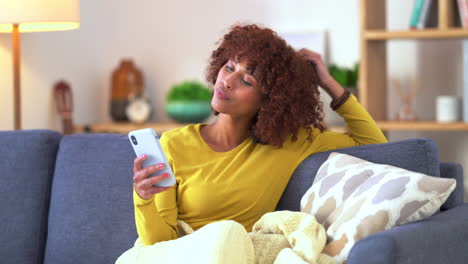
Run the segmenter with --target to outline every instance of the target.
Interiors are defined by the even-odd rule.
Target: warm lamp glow
[[[0,0],[0,32],[9,33],[13,31],[13,25],[15,24],[19,25],[19,31],[22,32],[58,31],[75,29],[79,27],[79,0]]]
[[[20,62],[21,32],[61,31],[75,29],[79,27],[79,0],[0,0],[0,33],[11,33],[12,37],[13,78],[14,122],[14,130],[21,129],[21,77]]]

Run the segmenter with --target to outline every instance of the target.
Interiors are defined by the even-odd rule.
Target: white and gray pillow
[[[372,163],[346,154],[332,153],[324,164],[320,167],[313,185],[301,199],[301,211],[313,214],[327,228],[328,243],[323,252],[334,257],[338,263],[344,263],[351,249],[357,241],[371,234],[389,229],[395,226],[419,220],[434,214],[446,200],[457,184],[454,179],[445,179],[414,172],[388,165]]]

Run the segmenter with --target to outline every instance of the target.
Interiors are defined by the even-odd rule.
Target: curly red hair
[[[311,140],[312,128],[317,128],[322,131],[326,129],[323,120],[323,104],[320,99],[320,95],[318,87],[318,78],[314,67],[296,54],[296,51],[272,30],[255,25],[242,25],[238,24],[231,27],[229,32],[222,37],[218,48],[212,52],[206,72],[206,79],[211,85],[215,84],[220,69],[231,59],[247,59],[249,72],[255,76],[262,89],[264,96],[260,109],[252,122],[250,132],[256,142],[263,144],[269,144],[281,147],[288,136],[292,135],[292,141],[297,140],[297,135],[300,128],[306,128],[308,132],[308,139]]]

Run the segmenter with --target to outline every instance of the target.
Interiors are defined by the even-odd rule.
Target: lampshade
[[[13,24],[19,24],[19,32],[33,32],[46,31],[69,30],[79,28],[79,0],[0,0],[0,32],[12,32],[13,28]]]

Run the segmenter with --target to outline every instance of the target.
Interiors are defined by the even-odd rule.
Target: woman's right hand
[[[332,77],[328,70],[320,54],[305,48],[303,48],[297,52],[297,55],[314,65],[319,79],[319,86],[325,90],[330,96],[333,100],[337,100],[339,98],[345,93],[345,89]]]
[[[172,188],[172,186],[166,187],[153,187],[153,185],[169,177],[169,174],[165,173],[152,177],[147,178],[151,174],[161,170],[164,168],[164,164],[158,164],[142,168],[142,162],[147,158],[146,154],[138,157],[134,161],[134,169],[133,167],[134,174],[133,178],[135,191],[142,199],[147,200],[151,199],[155,194],[159,193]]]

